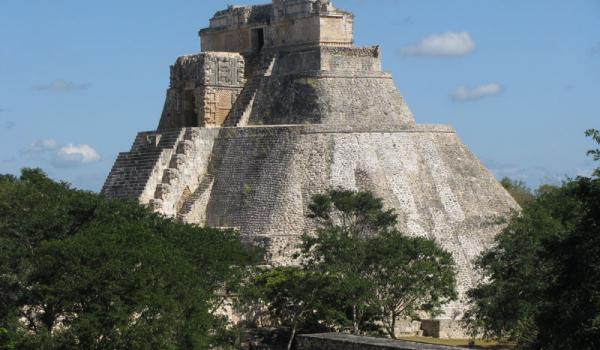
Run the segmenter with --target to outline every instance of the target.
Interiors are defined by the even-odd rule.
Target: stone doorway
[[[252,51],[255,52],[260,52],[264,46],[265,42],[265,37],[264,28],[255,28],[257,29],[252,29],[251,33]]]

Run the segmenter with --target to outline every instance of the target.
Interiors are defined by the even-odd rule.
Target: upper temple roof
[[[353,41],[352,29],[353,25],[353,14],[340,10],[333,6],[330,0],[274,0],[271,4],[247,6],[230,6],[226,9],[219,11],[211,18],[209,27],[200,31],[203,51],[252,52],[265,48],[272,48],[305,45],[351,46]]]
[[[253,25],[268,24],[272,21],[288,18],[293,18],[317,15],[332,15],[339,14],[352,15],[348,12],[342,11],[334,7],[330,0],[275,0],[270,4],[243,6],[233,5],[224,10],[218,11],[211,19],[209,29],[215,29],[236,26]]]

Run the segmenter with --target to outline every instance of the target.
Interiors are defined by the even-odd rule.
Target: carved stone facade
[[[134,199],[162,213],[191,223],[239,229],[245,239],[267,248],[266,263],[273,265],[294,264],[293,254],[301,235],[315,228],[306,215],[311,196],[336,186],[372,191],[400,215],[399,229],[410,235],[433,238],[454,255],[458,268],[458,285],[461,296],[478,280],[471,262],[485,247],[489,247],[500,230],[497,219],[519,206],[460,140],[453,129],[447,126],[418,124],[389,74],[382,71],[380,47],[357,48],[352,46],[352,14],[337,9],[326,0],[275,0],[272,4],[246,7],[231,7],[214,15],[210,28],[200,31],[204,53],[179,58],[171,70],[171,82],[158,130],[138,134],[130,151],[119,155],[102,191],[109,197]],[[466,305],[463,299],[446,307],[439,334],[455,334],[451,321],[461,317]],[[407,324],[405,331],[419,331],[419,325]]]
[[[216,53],[212,52],[180,57],[171,68],[170,86],[159,126],[159,129],[167,129],[177,127],[217,127],[222,125],[230,112],[233,105],[237,99],[245,83],[244,74],[245,64],[242,56],[234,53]]]

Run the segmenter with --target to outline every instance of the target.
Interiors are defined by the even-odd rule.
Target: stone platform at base
[[[296,349],[299,350],[388,350],[441,350],[474,349],[476,348],[467,348],[428,344],[414,342],[401,340],[394,340],[381,338],[367,337],[336,333],[324,333],[326,334],[300,335],[296,341]]]

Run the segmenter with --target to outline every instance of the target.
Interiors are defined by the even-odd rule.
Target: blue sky
[[[334,0],[334,5],[356,13],[355,34],[357,45],[382,45],[384,68],[394,75],[395,81],[411,107],[419,123],[442,123],[454,126],[462,140],[499,177],[508,176],[526,181],[534,187],[543,182],[557,182],[563,177],[589,173],[594,165],[584,152],[594,145],[582,135],[586,129],[600,127],[600,0]],[[21,167],[41,167],[54,178],[68,181],[81,188],[99,190],[119,151],[128,150],[137,131],[154,129],[158,123],[168,82],[169,67],[179,55],[199,52],[198,29],[205,27],[213,13],[233,1],[210,0],[128,1],[34,0],[0,0],[0,173],[18,173]],[[251,4],[265,1],[241,1],[237,4]]]

